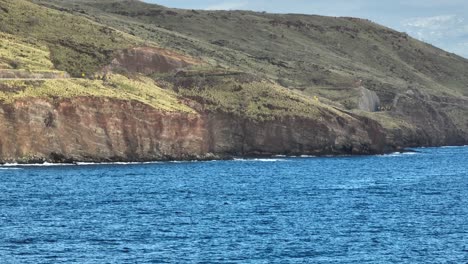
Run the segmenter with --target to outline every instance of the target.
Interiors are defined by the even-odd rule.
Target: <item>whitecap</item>
[[[155,164],[160,163],[162,162],[155,161],[153,162],[78,162],[74,163],[74,165],[81,166],[88,166],[105,165],[134,165],[151,164]]]
[[[391,157],[398,157],[402,156],[402,153],[398,152],[394,152],[394,153],[379,155],[377,156],[380,157],[384,157],[382,158]]]
[[[282,162],[287,161],[286,159],[282,159],[266,158],[259,158],[247,159],[237,158],[232,160],[235,160],[233,161],[250,162]]]
[[[401,157],[407,155],[416,155],[421,153],[418,152],[410,151],[408,152],[395,152],[388,154],[379,155],[376,157],[384,157],[382,158],[391,157]]]
[[[52,163],[47,162],[43,163],[33,163],[29,164],[9,163],[0,166],[1,169],[1,167],[5,168],[32,167],[47,167],[68,166],[85,166],[104,165],[130,165],[147,164],[151,164],[162,163],[160,162],[100,162],[102,163],[96,162],[86,162],[64,163]]]
[[[420,153],[415,152],[405,152],[401,154],[404,155],[416,155]]]
[[[11,163],[7,163],[0,166],[2,167],[10,168],[27,167],[43,167],[62,166],[72,166],[75,164],[57,163],[49,163],[45,162],[47,163],[35,163],[27,164]]]
[[[15,163],[6,163],[0,166],[5,167],[12,167],[19,166],[19,164]]]
[[[287,160],[283,159],[254,159],[254,161],[265,162],[283,162]]]

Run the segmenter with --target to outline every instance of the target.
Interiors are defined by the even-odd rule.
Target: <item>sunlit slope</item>
[[[66,71],[74,76],[79,76],[83,74],[90,74],[96,71],[105,64],[109,63],[112,57],[112,53],[116,50],[132,46],[140,41],[125,33],[117,31],[106,26],[98,24],[82,17],[39,6],[28,1],[22,0],[0,0],[0,31],[23,38],[23,41],[29,43],[34,46],[40,46],[39,50],[49,50],[51,60],[56,69]],[[43,58],[45,55],[38,54],[36,55]],[[20,61],[22,56],[16,56]],[[46,66],[51,69],[51,64]],[[35,63],[41,63],[41,59]],[[10,52],[14,52],[13,48]]]
[[[459,94],[468,95],[466,84],[468,80],[468,60],[416,40],[404,34],[362,19],[299,15],[284,15],[239,11],[208,11],[171,9],[138,1],[111,0],[101,1],[38,0],[38,2],[63,6],[70,12],[84,15],[143,38],[154,40],[162,45],[210,60],[216,63],[245,71],[253,71],[275,80],[287,87],[302,89],[310,93],[318,92],[333,99],[342,100],[334,91],[326,88],[352,88],[358,80],[362,80],[365,86],[380,93],[384,101],[389,101],[396,92],[414,88],[424,89],[436,94]]]
[[[405,34],[363,19],[339,17],[328,17],[308,15],[274,14],[244,11],[211,11],[172,9],[139,1],[119,0],[92,1],[80,0],[33,0],[44,5],[94,20],[147,40],[153,41],[162,47],[169,48],[199,58],[213,67],[248,73],[275,83],[280,87],[296,91],[307,100],[318,97],[322,103],[374,119],[388,129],[389,137],[403,144],[421,145],[460,144],[468,139],[468,60],[417,40]],[[359,105],[373,96],[373,91],[378,99],[378,105],[372,113],[367,111]],[[195,98],[202,103],[207,103],[206,97],[212,97],[213,93],[222,94],[216,87]],[[217,100],[220,108],[239,95],[228,92],[229,99]],[[184,89],[175,89],[188,97],[193,91],[188,92]],[[200,75],[202,79],[211,80],[209,76]]]
[[[57,99],[75,97],[104,97],[125,100],[136,100],[168,112],[181,112],[194,113],[194,110],[182,103],[181,98],[171,91],[162,89],[155,84],[153,80],[142,76],[135,76],[131,78],[116,74],[112,74],[92,80],[87,78],[70,78],[66,72],[85,73],[85,77],[92,76],[101,68],[99,55],[93,54],[88,54],[74,47],[69,47],[63,44],[65,40],[78,46],[82,45],[91,48],[95,45],[102,45],[92,39],[103,40],[102,47],[109,48],[108,52],[131,44],[134,39],[116,31],[109,29],[110,35],[120,36],[121,43],[111,41],[105,37],[92,36],[96,31],[105,28],[82,18],[41,7],[25,1],[0,1],[0,11],[8,15],[0,17],[6,24],[0,24],[4,32],[0,32],[0,102],[9,104],[21,99],[34,98]],[[76,22],[77,31],[86,30],[81,34],[73,34],[71,28],[61,27],[59,20]],[[57,54],[63,51],[64,55],[73,57],[57,61]],[[29,19],[33,20],[38,25],[29,27]],[[53,24],[58,24],[56,29]],[[98,53],[101,51],[96,47]]]

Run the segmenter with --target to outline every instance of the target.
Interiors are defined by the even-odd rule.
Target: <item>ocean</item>
[[[12,164],[0,167],[0,263],[276,263],[468,263],[468,147],[418,148],[413,152],[374,156],[340,157],[278,157],[270,159],[239,159],[228,161],[186,162],[160,162],[141,164],[97,164],[22,166]]]

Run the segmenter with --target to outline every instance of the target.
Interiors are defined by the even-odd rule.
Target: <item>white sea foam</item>
[[[187,161],[161,161],[139,162],[85,162],[63,163],[36,163],[30,164],[8,163],[0,166],[0,168],[4,168],[25,167],[42,167],[65,166],[89,166],[112,165],[140,165],[151,164],[174,163],[184,163],[207,162],[215,162],[219,160],[197,161],[199,160],[191,160]]]
[[[2,167],[41,167],[60,166],[72,166],[75,164],[57,163],[52,163],[45,162],[45,163],[25,164],[11,163],[7,163],[0,166]]]
[[[382,158],[391,157],[402,157],[406,155],[416,155],[421,153],[415,152],[394,152],[394,153],[379,155],[377,156],[380,157],[384,157]]]
[[[233,160],[235,161],[246,162],[282,162],[287,161],[286,159],[282,159],[266,158],[259,158],[249,159],[237,158]]]
[[[394,153],[379,155],[377,156],[380,157],[384,158],[391,157],[397,157],[402,156],[402,153],[398,152],[394,152]]]
[[[16,163],[5,163],[7,164],[2,164],[1,167],[11,167],[18,166],[18,164]]]
[[[1,165],[0,164],[0,169],[10,169],[24,167],[47,167],[68,166],[84,166],[105,165],[131,165],[136,164],[134,165],[143,164],[150,164],[161,163],[159,162],[104,162],[100,163],[96,162],[87,162],[65,163],[50,163],[47,162],[43,163],[22,164],[16,163],[9,163]]]
[[[304,158],[315,158],[318,156],[310,155],[302,155],[299,157]]]
[[[74,165],[81,166],[87,166],[104,165],[135,165],[150,164],[154,164],[163,163],[161,162],[156,161],[152,162],[78,162],[74,163]]]
[[[274,155],[273,158],[315,158],[318,156],[312,155],[302,155],[298,156],[294,155],[288,156],[290,155]]]

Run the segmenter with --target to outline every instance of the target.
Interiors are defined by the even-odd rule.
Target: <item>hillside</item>
[[[240,11],[209,11],[173,9],[131,0],[92,1],[88,0],[0,0],[0,96],[4,114],[2,135],[13,134],[15,130],[34,119],[48,120],[50,114],[61,121],[45,130],[41,128],[34,137],[47,137],[47,145],[56,146],[32,148],[31,144],[7,150],[6,146],[18,144],[18,138],[0,140],[1,160],[140,160],[227,157],[235,155],[316,154],[363,154],[380,153],[413,146],[457,145],[468,144],[468,60],[416,40],[407,35],[362,19],[298,15],[285,15]],[[73,126],[67,125],[67,116],[61,116],[61,106],[64,102],[76,112]],[[99,138],[90,137],[90,122],[103,134]],[[91,141],[105,146],[102,154],[90,147]],[[179,131],[186,117],[197,124]],[[93,102],[101,102],[106,97],[104,115]],[[66,137],[65,130],[75,136],[73,144]],[[10,114],[23,111],[29,112],[29,117]],[[35,109],[30,101],[44,105],[43,109]],[[132,125],[120,124],[123,118]],[[163,125],[162,120],[175,120]],[[83,123],[84,118],[96,121]],[[160,121],[154,120],[154,115],[160,116]],[[75,102],[86,102],[83,106]]]

